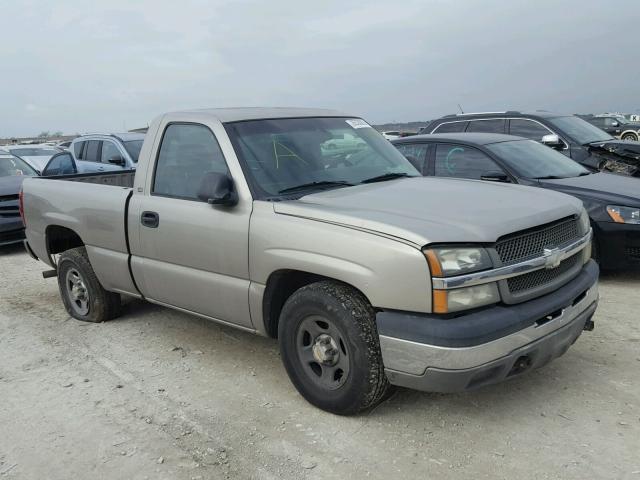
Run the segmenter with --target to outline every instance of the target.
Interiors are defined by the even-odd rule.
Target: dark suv
[[[635,176],[640,176],[640,143],[628,142],[618,140],[599,128],[576,116],[540,111],[530,112],[506,111],[481,113],[448,115],[433,121],[418,133],[458,133],[465,132],[504,133],[523,137],[537,141],[557,150],[593,171],[603,170]]]
[[[613,136],[626,140],[638,141],[640,137],[640,122],[631,122],[621,115],[617,114],[601,114],[603,115],[587,116],[582,117],[583,119]]]

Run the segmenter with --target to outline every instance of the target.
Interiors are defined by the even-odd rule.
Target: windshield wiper
[[[584,176],[593,174],[595,172],[584,171],[586,172],[582,172],[577,176]]]
[[[279,194],[292,193],[299,191],[302,191],[319,187],[321,188],[326,187],[339,187],[354,186],[354,184],[344,181],[316,181],[286,188],[279,191]]]
[[[406,173],[401,173],[388,173],[380,175],[366,179],[361,182],[362,184],[379,182],[391,180],[399,178],[410,177],[415,177],[415,175],[410,175]]]

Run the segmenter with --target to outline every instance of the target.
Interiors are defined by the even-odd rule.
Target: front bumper
[[[498,382],[543,365],[564,353],[579,336],[584,328],[592,326],[590,322],[597,306],[598,298],[597,278],[599,269],[591,260],[576,278],[555,292],[521,304],[494,307],[453,319],[441,319],[432,315],[419,315],[397,312],[379,312],[377,321],[383,360],[387,377],[392,384],[425,391],[452,392],[467,390]]]
[[[7,219],[0,218],[0,246],[22,242],[25,237],[25,230],[20,218],[14,220],[13,218]]]
[[[640,225],[636,224],[625,224],[610,222],[597,222],[594,227],[600,265],[603,270],[619,270],[636,269],[640,268]]]

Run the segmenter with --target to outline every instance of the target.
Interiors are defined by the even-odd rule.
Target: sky
[[[465,111],[540,109],[572,113],[624,112],[640,114],[640,11],[637,0],[405,0],[399,1],[201,0],[162,1],[158,0],[0,0],[1,31],[0,54],[0,137],[36,135],[43,131],[62,131],[69,134],[96,131],[114,132],[144,126],[164,111],[198,108],[241,106],[289,106],[333,108],[378,123],[426,120],[457,111],[459,103]]]

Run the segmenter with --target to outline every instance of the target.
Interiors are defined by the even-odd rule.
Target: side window
[[[70,153],[65,152],[60,154],[55,155],[49,162],[45,168],[42,173],[43,176],[50,176],[72,174],[76,173],[75,164],[72,157]]]
[[[615,119],[610,117],[606,117],[604,120],[604,125],[607,127],[613,127],[618,125],[620,123]]]
[[[478,120],[470,121],[468,126],[465,132],[472,132],[495,133],[505,133],[505,119],[488,119],[486,120]]]
[[[171,124],[165,130],[157,160],[153,189],[154,194],[197,200],[197,193],[202,179],[207,172],[229,173],[223,154],[212,132],[206,126],[194,124]]]
[[[76,158],[78,159],[82,159],[82,155],[84,146],[86,142],[82,141],[81,141],[74,144],[74,153]]]
[[[606,127],[605,126],[605,122],[603,118],[594,118],[589,122],[596,126],[600,128]]]
[[[114,142],[106,140],[104,140],[102,144],[101,157],[100,161],[103,163],[109,163],[109,159],[120,158],[121,160],[122,156]]]
[[[465,121],[453,121],[455,122],[444,123],[440,124],[432,133],[455,133],[464,132],[466,127],[469,122]]]
[[[395,146],[409,161],[421,174],[425,175],[425,165],[429,144],[399,144]]]
[[[538,123],[527,119],[510,119],[510,134],[520,136],[540,142],[543,136],[553,133],[550,130]]]
[[[83,160],[93,162],[99,162],[98,154],[99,154],[100,141],[95,140],[91,140],[86,143],[88,143]]]
[[[472,179],[479,179],[484,174],[488,172],[502,171],[502,169],[491,159],[485,154],[475,148],[461,145],[445,144],[440,144],[436,146],[435,161],[435,175],[442,177],[452,177]]]

